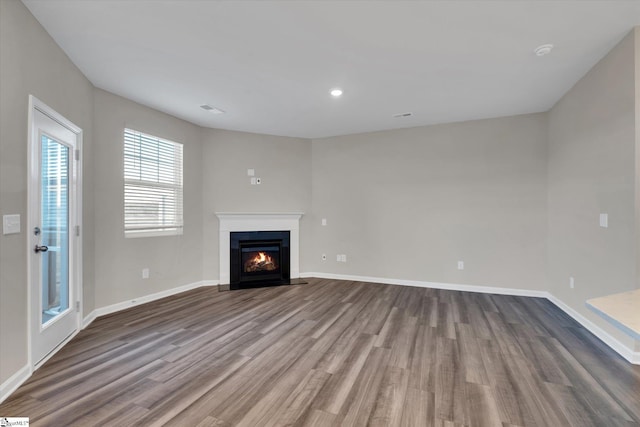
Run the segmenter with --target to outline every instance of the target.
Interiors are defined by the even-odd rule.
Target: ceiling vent
[[[411,112],[404,112],[406,113],[401,113],[395,114],[391,117],[395,118],[400,118],[413,116],[413,113]]]
[[[546,55],[550,53],[554,46],[551,44],[544,44],[534,49],[534,53],[538,56],[542,56]]]
[[[215,107],[213,107],[207,104],[204,104],[199,107],[213,114],[221,114],[225,113],[225,111]]]

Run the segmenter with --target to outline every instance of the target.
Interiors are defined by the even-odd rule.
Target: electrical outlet
[[[327,221],[326,218],[322,218],[321,223],[322,226],[326,226],[327,225]]]
[[[257,183],[257,178],[255,177],[251,177],[250,180],[251,185],[256,185]]]
[[[337,254],[337,258],[336,256],[337,262],[341,262],[341,255],[339,254]]]
[[[142,278],[144,279],[148,279],[150,274],[149,268],[143,268],[142,271]]]
[[[347,258],[346,254],[342,254],[342,262],[346,262],[345,263],[347,262]]]
[[[569,279],[569,286],[572,290],[573,289],[575,288],[575,283],[574,278],[572,275]]]
[[[253,169],[248,169],[247,171],[247,175],[251,177],[253,177],[255,174],[255,170]]]
[[[322,254],[322,260],[325,261],[327,260],[327,256],[326,254]]]
[[[464,261],[458,261],[457,266],[458,270],[464,270]]]

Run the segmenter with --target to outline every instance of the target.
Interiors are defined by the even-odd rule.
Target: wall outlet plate
[[[464,261],[458,261],[457,266],[458,270],[464,270]]]

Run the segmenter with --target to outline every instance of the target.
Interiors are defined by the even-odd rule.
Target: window
[[[183,224],[183,145],[133,130],[124,129],[124,219],[125,237],[134,237],[182,234]]]

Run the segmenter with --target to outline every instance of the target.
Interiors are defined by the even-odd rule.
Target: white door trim
[[[33,95],[29,95],[27,139],[28,147],[27,169],[28,175],[28,208],[26,233],[27,245],[27,298],[28,334],[27,338],[28,348],[28,362],[32,373],[54,354],[73,336],[81,329],[83,304],[82,285],[83,268],[82,259],[82,234],[83,230],[82,223],[82,152],[83,133],[82,129],[58,113]],[[72,335],[42,360],[34,362],[33,357],[32,341],[33,313],[31,312],[32,292],[32,231],[36,225],[33,221],[39,208],[39,203],[35,202],[33,195],[35,191],[40,191],[35,186],[31,177],[40,172],[35,169],[40,162],[36,159],[40,152],[34,149],[39,141],[34,141],[34,134],[33,129],[36,110],[63,126],[76,135],[76,152],[72,154],[77,165],[74,169],[75,195],[75,222],[80,231],[80,237],[76,237],[75,248],[72,254],[74,269],[68,273],[73,275],[73,289],[74,301],[69,302],[78,310],[76,316],[77,321],[75,330]]]

